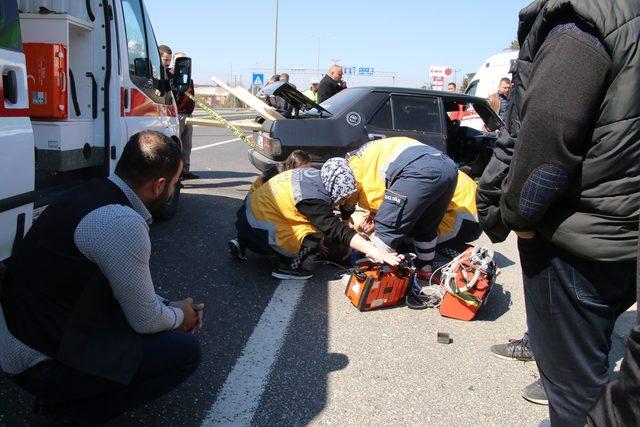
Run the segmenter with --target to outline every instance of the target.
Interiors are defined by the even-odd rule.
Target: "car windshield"
[[[340,114],[357,101],[369,90],[365,88],[348,88],[338,93],[320,104],[324,108],[329,111],[333,115]]]

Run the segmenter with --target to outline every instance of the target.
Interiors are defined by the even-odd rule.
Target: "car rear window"
[[[333,115],[340,114],[360,99],[364,94],[368,92],[368,89],[364,88],[349,88],[342,91],[320,104],[324,108],[329,111]]]

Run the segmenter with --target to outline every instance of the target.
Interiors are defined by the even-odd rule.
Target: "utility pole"
[[[274,56],[273,75],[277,75],[277,62],[278,40],[278,27],[279,5],[279,0],[276,0],[276,4],[275,25],[275,39]]]

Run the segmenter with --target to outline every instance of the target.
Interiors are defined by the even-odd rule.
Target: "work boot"
[[[548,405],[548,399],[542,383],[541,379],[538,380],[524,388],[522,391],[522,397],[529,402],[541,405]]]
[[[240,240],[236,237],[227,242],[229,253],[239,260],[243,261],[247,260],[244,247],[240,242]]]
[[[520,340],[509,340],[509,342],[505,344],[499,344],[491,346],[490,350],[492,355],[499,358],[507,360],[514,360],[527,362],[530,361],[534,361],[534,357],[529,342],[527,332]]]

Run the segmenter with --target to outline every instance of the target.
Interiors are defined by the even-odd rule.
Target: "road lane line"
[[[205,417],[202,426],[227,425],[235,425],[250,426],[256,409],[266,386],[268,377],[277,357],[288,327],[304,289],[305,281],[287,280],[280,282],[245,347],[242,354],[227,378],[214,404]]]
[[[240,138],[236,138],[228,140],[227,140],[211,144],[203,146],[196,147],[192,148],[192,152],[195,151],[220,145],[226,144],[232,142],[240,140],[238,139]]]

